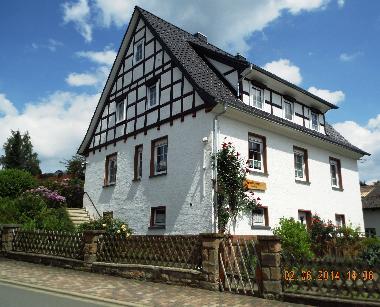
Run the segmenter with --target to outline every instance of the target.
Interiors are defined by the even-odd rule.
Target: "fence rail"
[[[84,251],[84,242],[82,233],[73,233],[56,231],[36,230],[18,230],[15,234],[12,246],[14,251],[40,254],[56,256],[81,260],[83,260]]]
[[[108,235],[106,234],[99,238],[97,254],[97,261],[106,262],[136,264],[144,264],[192,269],[200,270],[202,266],[201,251],[202,244],[199,236],[195,235],[183,236],[158,235],[152,236],[135,235],[127,237],[123,236]]]
[[[303,259],[295,261],[288,259],[283,259],[283,285],[285,293],[307,294],[328,297],[359,300],[365,300],[380,301],[380,266],[370,266],[363,264],[358,261],[353,261],[340,259],[336,260],[329,260],[319,259],[307,260]]]

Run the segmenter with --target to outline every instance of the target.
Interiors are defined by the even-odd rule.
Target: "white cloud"
[[[57,91],[49,96],[36,102],[28,103],[23,110],[17,111],[13,104],[7,99],[8,111],[7,116],[0,116],[0,144],[3,144],[9,136],[11,130],[29,131],[34,149],[39,155],[39,157],[42,161],[42,167],[43,171],[52,171],[63,167],[58,162],[71,157],[76,152],[84,136],[96,105],[101,94],[91,95]],[[0,101],[4,100],[5,95],[0,93]]]
[[[265,64],[263,68],[268,71],[279,76],[280,77],[288,81],[297,85],[299,85],[302,81],[302,77],[300,72],[300,68],[292,63],[287,59],[278,59],[280,60],[270,62],[270,63]]]
[[[339,8],[343,8],[345,4],[345,0],[337,0],[337,1]]]
[[[162,1],[136,0],[97,0],[91,1],[91,13],[86,8],[87,0],[80,0],[75,4],[65,4],[69,8],[84,8],[76,10],[80,12],[84,11],[86,14],[80,14],[75,11],[69,15],[68,21],[72,21],[76,23],[81,34],[85,37],[83,27],[88,26],[90,30],[92,25],[106,27],[113,25],[120,27],[125,27],[129,21],[135,5],[139,6],[193,33],[198,31],[206,34],[211,42],[234,53],[238,52],[243,53],[247,52],[250,47],[247,43],[247,39],[256,31],[260,31],[283,14],[287,12],[294,15],[304,12],[309,12],[325,8],[330,0],[274,0],[262,1],[242,0],[237,3],[229,0],[187,1],[170,0]],[[88,21],[91,14],[91,25]]]
[[[63,19],[65,23],[73,22],[77,30],[84,38],[86,42],[92,42],[92,26],[90,23],[90,8],[87,0],[80,0],[75,3],[64,2],[63,7],[64,14],[63,15]]]
[[[66,79],[66,81],[69,85],[74,86],[92,86],[97,84],[98,83],[98,79],[96,75],[97,74],[87,73],[70,73]]]
[[[349,62],[355,60],[355,59],[363,54],[362,52],[358,52],[350,54],[346,53],[341,53],[339,57],[340,61],[345,62]]]
[[[352,120],[334,124],[334,128],[338,131],[348,140],[353,144],[370,153],[371,157],[366,157],[358,164],[360,176],[362,180],[375,181],[380,179],[380,113],[375,118],[369,119],[366,125],[362,126]]]
[[[6,98],[5,94],[0,93],[0,115],[11,116],[17,115],[18,111],[17,110],[11,102],[11,101]]]
[[[106,49],[103,51],[81,51],[76,53],[77,56],[81,57],[86,58],[98,64],[102,64],[104,65],[111,66],[113,63],[115,59],[117,54],[116,51],[110,49]]]
[[[64,44],[61,42],[57,40],[53,39],[49,39],[47,43],[39,43],[33,42],[31,45],[34,50],[37,50],[42,48],[50,50],[51,52],[55,52],[56,51],[58,47],[62,47]]]
[[[311,87],[309,87],[308,91],[313,94],[331,103],[336,105],[345,100],[345,95],[343,91],[339,90],[335,91],[331,91],[326,89],[319,89],[313,86]]]

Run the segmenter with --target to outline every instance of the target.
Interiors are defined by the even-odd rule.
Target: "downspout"
[[[213,181],[214,186],[213,189],[213,201],[214,215],[213,232],[217,234],[217,218],[218,220],[217,213],[217,209],[218,199],[216,191],[217,189],[217,159],[214,160]],[[224,107],[222,112],[216,114],[213,121],[213,144],[212,153],[213,157],[217,152],[218,148],[218,117],[224,114],[227,110],[227,104],[225,101],[223,104]],[[220,103],[219,100],[218,103]]]

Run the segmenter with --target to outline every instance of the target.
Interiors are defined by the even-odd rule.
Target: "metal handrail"
[[[85,191],[84,190],[84,194],[87,195],[90,201],[93,206],[99,217],[100,219],[101,217],[101,216],[99,212],[91,198],[89,194]]]

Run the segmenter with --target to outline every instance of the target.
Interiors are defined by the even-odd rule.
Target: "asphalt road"
[[[9,283],[0,282],[0,307],[76,307],[80,307],[121,306],[121,305],[108,302],[103,302],[88,298],[76,297],[55,292],[47,291],[42,290]]]

